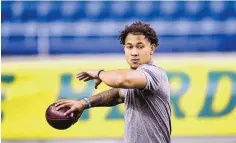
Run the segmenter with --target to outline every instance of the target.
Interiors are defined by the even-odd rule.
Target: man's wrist
[[[89,104],[84,98],[80,100],[81,103],[83,107],[83,109],[89,109],[90,107],[89,108]]]
[[[83,101],[84,108],[87,109],[91,108],[91,103],[89,99],[87,98],[83,98],[82,102]]]
[[[101,72],[104,72],[104,70],[99,70],[98,73],[97,78],[101,80],[99,76],[100,76]]]

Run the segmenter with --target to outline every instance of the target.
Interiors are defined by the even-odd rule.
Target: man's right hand
[[[76,123],[82,114],[84,110],[88,107],[88,103],[84,100],[78,100],[80,101],[74,100],[65,99],[61,99],[56,102],[55,103],[56,109],[58,110],[65,107],[69,107],[70,108],[67,112],[66,111],[64,115],[70,115],[74,114],[75,118],[74,124],[75,123]]]

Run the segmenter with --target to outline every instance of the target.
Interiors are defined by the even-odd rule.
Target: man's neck
[[[153,60],[151,58],[150,61],[146,64],[153,64]]]

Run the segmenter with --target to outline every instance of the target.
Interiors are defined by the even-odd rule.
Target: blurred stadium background
[[[20,143],[45,143],[104,142],[115,143],[122,142],[124,130],[123,115],[124,109],[123,105],[111,108],[95,108],[85,112],[78,123],[74,125],[68,130],[60,131],[53,129],[47,124],[44,115],[45,111],[48,105],[61,98],[79,99],[92,95],[109,88],[103,84],[98,90],[93,90],[93,82],[83,83],[76,80],[74,75],[80,70],[89,69],[107,69],[128,68],[124,59],[123,50],[117,38],[119,32],[127,25],[139,20],[149,23],[157,32],[160,40],[160,45],[157,50],[154,60],[156,64],[161,66],[167,71],[172,89],[171,103],[172,109],[172,143],[206,143],[210,142],[221,143],[236,143],[236,22],[236,1],[203,1],[199,2],[185,1],[157,1],[153,2],[143,1],[62,1],[1,1],[1,108],[1,120],[2,142],[7,143],[15,142]]]

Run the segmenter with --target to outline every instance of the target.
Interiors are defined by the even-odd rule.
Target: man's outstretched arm
[[[124,102],[124,98],[123,97],[119,95],[119,88],[113,88],[95,95],[90,97],[89,100],[91,103],[91,107],[105,107],[114,106]],[[76,116],[76,121],[77,121],[83,112],[83,111],[89,107],[89,105],[87,101],[83,99],[78,101],[79,100],[60,99],[62,100],[58,100],[55,105],[57,107],[56,109],[58,110],[64,107],[69,107],[70,109],[64,114],[67,115],[71,115],[71,113],[77,113]]]
[[[90,97],[89,100],[91,103],[91,107],[100,107],[113,106],[117,105],[121,103],[124,103],[124,98],[119,95],[119,90],[121,89],[117,88],[113,88],[111,89],[110,89],[95,95]]]
[[[88,71],[84,71],[77,74],[77,78],[80,80],[87,81],[95,79],[95,88],[100,84],[99,80],[103,82],[107,85],[114,88],[136,88],[141,89],[145,87],[147,83],[147,80],[145,75],[142,71],[136,70],[118,70],[104,71],[100,72],[97,70],[86,70]]]

